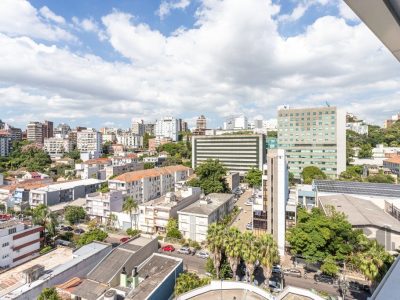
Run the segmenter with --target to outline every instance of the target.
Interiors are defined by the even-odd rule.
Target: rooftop
[[[146,202],[140,205],[142,205],[147,207],[151,206],[158,207],[156,206],[163,207],[173,207],[178,203],[183,200],[189,197],[196,195],[196,191],[192,188],[192,193],[190,193],[189,189],[187,190],[179,190],[174,192],[168,193],[167,194],[155,199]],[[174,200],[170,201],[168,197],[172,197]]]
[[[370,299],[373,300],[394,300],[398,299],[399,291],[400,266],[400,257],[397,258],[383,278],[379,285],[374,292]]]
[[[36,191],[45,191],[45,192],[62,190],[66,189],[70,189],[79,186],[85,185],[99,184],[103,182],[105,182],[104,181],[96,179],[90,178],[89,179],[77,180],[60,183],[53,184],[43,187],[36,189]]]
[[[319,192],[333,193],[361,195],[373,196],[386,197],[391,197],[400,198],[400,185],[392,184],[376,183],[354,182],[345,181],[323,180],[313,180],[313,187]]]
[[[139,276],[142,280],[137,288],[133,290],[127,295],[126,299],[137,300],[147,299],[147,298],[162,281],[175,269],[182,263],[182,259],[155,253],[142,265],[138,269]]]
[[[180,171],[187,171],[191,169],[182,165],[178,165],[174,166],[171,166],[160,168],[149,169],[130,172],[125,173],[118,176],[112,180],[110,181],[119,181],[130,182],[140,180],[144,178],[151,177],[156,177],[156,176],[172,174],[172,173]]]
[[[62,211],[64,210],[66,206],[84,206],[86,203],[86,198],[78,198],[72,201],[66,202],[65,202],[51,206],[48,207],[51,212],[55,212]]]
[[[35,189],[47,186],[49,185],[48,180],[49,179],[39,180],[35,179],[31,179],[16,184],[0,186],[0,189],[3,190],[14,191],[18,188],[28,190]]]
[[[338,194],[340,195],[324,196],[317,197],[325,210],[327,206],[333,206],[336,211],[345,213],[351,225],[356,226],[362,226],[387,227],[392,230],[400,233],[400,222],[385,212],[370,201],[343,194]]]
[[[214,193],[212,193],[208,195],[203,200],[201,199],[181,210],[177,213],[186,213],[202,215],[209,215],[225,203],[230,200],[234,197],[234,194]],[[209,201],[207,202],[205,201],[208,197]]]
[[[96,164],[105,164],[110,163],[111,165],[111,159],[107,158],[98,158],[94,159],[90,159],[83,162],[83,164],[91,164],[89,165]]]
[[[384,162],[392,163],[396,164],[400,164],[400,156],[396,156],[398,157],[394,157],[384,160]]]

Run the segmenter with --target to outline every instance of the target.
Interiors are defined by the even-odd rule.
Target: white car
[[[253,204],[253,202],[246,201],[244,204],[247,206],[252,206]]]
[[[248,230],[252,230],[253,229],[253,225],[250,221],[250,223],[246,224],[246,229]]]
[[[201,258],[206,259],[210,256],[209,255],[206,251],[200,250],[202,251],[199,251],[196,255]]]
[[[190,248],[186,247],[181,247],[183,248],[180,248],[177,252],[181,254],[187,254],[187,255],[191,253]]]

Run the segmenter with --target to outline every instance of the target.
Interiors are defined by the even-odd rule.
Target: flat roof
[[[218,193],[212,193],[208,195],[205,197],[209,199],[209,203],[206,203],[206,201],[201,199],[181,210],[177,213],[186,213],[204,215],[209,215],[214,212],[214,211],[234,197],[234,194]]]
[[[167,203],[166,199],[168,195],[168,192],[167,194],[155,199],[148,201],[144,203],[140,204],[140,206],[151,207],[167,207],[171,208],[175,206],[182,201],[192,196],[193,196],[197,195],[195,193],[188,195],[184,195],[184,198],[182,195],[182,190],[179,190],[175,192],[170,192],[175,196],[175,200]]]
[[[97,299],[108,289],[108,285],[99,283],[95,281],[93,281],[89,279],[85,279],[74,289],[72,290],[72,294],[88,300],[93,300]]]
[[[98,242],[93,242],[82,247],[75,251],[66,247],[59,246],[54,250],[0,274],[0,298],[6,295],[11,299],[15,298],[21,294],[47,281],[51,277],[61,273],[86,259],[91,256],[103,250],[108,247],[111,249],[111,245],[109,244]],[[44,266],[44,275],[35,281],[29,284],[25,282],[24,271],[36,265],[40,265]]]
[[[138,300],[146,299],[162,281],[174,270],[184,261],[180,258],[173,257],[167,256],[162,254],[154,253],[151,257],[140,266],[139,266],[138,270],[140,282],[138,287],[130,292],[125,299]]]
[[[66,206],[84,206],[86,203],[86,198],[78,198],[72,201],[60,203],[55,205],[51,206],[48,207],[51,212],[56,212],[64,210]]]
[[[313,187],[319,192],[337,193],[344,194],[349,194],[385,197],[391,197],[400,198],[400,185],[395,184],[375,183],[355,182],[345,181],[323,180],[313,180]]]
[[[104,180],[100,180],[92,178],[88,178],[90,179],[77,180],[59,183],[52,184],[47,186],[35,189],[35,191],[44,191],[46,192],[51,191],[55,191],[73,188],[77,186],[97,184],[104,182]]]
[[[348,218],[349,223],[354,226],[371,226],[385,228],[385,227],[389,228],[393,231],[400,233],[400,222],[370,201],[343,194],[337,194],[339,195],[321,196],[317,198],[325,210],[329,206],[333,206],[336,211],[344,213]]]

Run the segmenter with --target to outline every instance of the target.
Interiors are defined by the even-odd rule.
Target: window
[[[16,233],[16,228],[11,228],[8,230],[8,234],[11,234]]]
[[[3,243],[2,246],[2,247],[6,247],[9,246],[9,242],[5,242],[7,243]]]
[[[6,258],[9,257],[9,254],[6,254],[1,257],[4,259]]]

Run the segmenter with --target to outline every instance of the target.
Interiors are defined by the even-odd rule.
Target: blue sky
[[[342,1],[334,0],[271,0],[112,0],[108,1],[92,0],[1,0],[0,5],[0,78],[0,118],[16,126],[24,127],[29,121],[46,119],[59,122],[96,127],[128,127],[133,117],[153,121],[165,115],[171,115],[185,119],[193,126],[197,116],[203,114],[209,119],[209,127],[221,126],[226,116],[243,113],[252,118],[270,119],[275,117],[278,105],[307,106],[324,105],[326,101],[358,115],[369,122],[378,123],[400,110],[400,65],[382,44]]]

